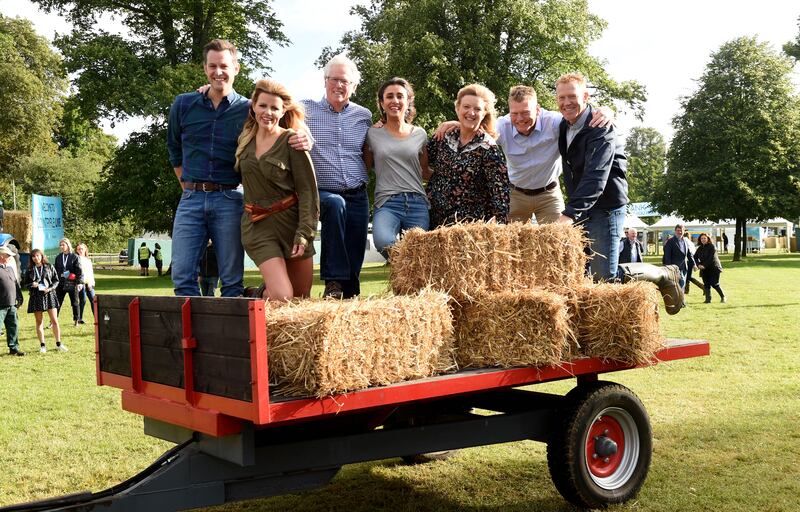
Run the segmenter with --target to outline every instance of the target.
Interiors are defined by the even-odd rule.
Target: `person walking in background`
[[[88,249],[86,244],[80,243],[76,248],[76,252],[80,260],[81,267],[83,271],[83,283],[78,285],[80,302],[79,303],[79,324],[84,324],[84,314],[85,306],[88,302],[94,319],[95,319],[93,305],[95,294],[95,279],[92,262],[88,256]]]
[[[209,240],[200,260],[198,272],[199,276],[201,295],[204,296],[213,297],[219,280],[219,274],[215,248],[213,242]]]
[[[138,250],[138,260],[140,267],[140,276],[149,276],[149,260],[151,256],[151,251],[147,246],[145,242],[142,242],[140,247]]]
[[[402,231],[417,227],[427,230],[429,226],[429,205],[422,181],[430,177],[427,160],[427,135],[423,128],[411,124],[416,115],[413,87],[406,79],[395,77],[382,84],[377,93],[377,100],[382,126],[369,128],[365,156],[367,168],[374,167],[376,178],[373,220],[373,240],[378,251],[388,260],[388,248],[394,244]]]
[[[632,263],[643,262],[643,247],[637,238],[638,231],[634,228],[630,227],[626,233],[626,237],[621,240],[619,252],[619,263]]]
[[[684,232],[685,241],[689,252],[687,264],[687,272],[684,293],[689,295],[692,282],[702,290],[704,289],[703,284],[696,278],[693,275],[695,267],[695,261],[694,257],[695,251],[695,244],[691,242],[691,238],[688,232]]]
[[[59,314],[65,296],[69,295],[72,310],[74,326],[77,326],[80,318],[78,285],[83,282],[83,273],[78,255],[74,253],[70,240],[66,238],[62,238],[59,243],[61,253],[55,257],[55,269],[59,277],[57,290],[56,288],[58,302],[57,306]]]
[[[157,274],[159,277],[162,276],[163,263],[163,256],[160,245],[157,241],[154,246],[155,248],[153,252],[153,257],[157,271]]]
[[[4,326],[8,349],[11,355],[24,356],[24,352],[20,350],[18,332],[19,323],[17,310],[23,303],[22,291],[14,269],[12,269],[14,252],[6,246],[1,246],[0,251],[0,324]]]
[[[428,161],[432,174],[427,185],[427,194],[431,205],[430,224],[435,227],[461,222],[495,220],[500,223],[507,223],[509,210],[509,181],[504,156],[495,141],[496,131],[495,95],[487,88],[478,84],[470,84],[460,89],[454,104],[460,127],[446,134],[442,140],[431,139],[427,145]]]
[[[723,251],[726,255],[729,252],[728,249],[729,240],[725,232],[723,231],[722,235],[723,247]]]
[[[50,264],[41,250],[35,249],[31,252],[26,280],[29,284],[29,290],[30,294],[27,311],[35,315],[36,331],[37,337],[40,343],[40,353],[46,353],[43,319],[43,311],[48,313],[56,343],[56,350],[63,352],[69,351],[61,341],[61,333],[58,318],[59,299],[56,291],[60,282],[56,269]]]
[[[722,270],[721,262],[718,257],[716,249],[710,237],[706,233],[702,233],[698,239],[698,246],[693,255],[703,281],[705,296],[705,303],[711,303],[711,289],[713,288],[719,295],[722,303],[726,303],[726,297],[719,283]]]
[[[686,227],[682,224],[677,224],[674,229],[674,236],[670,237],[666,242],[663,249],[662,263],[665,265],[676,265],[680,271],[680,287],[685,290],[688,267],[694,265],[694,261],[689,259],[691,258],[688,243],[682,235]]]

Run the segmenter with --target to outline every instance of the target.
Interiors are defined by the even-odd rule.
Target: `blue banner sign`
[[[58,248],[59,240],[64,237],[64,232],[62,212],[62,200],[58,197],[43,196],[32,194],[32,204],[31,209],[33,225],[32,242],[32,249],[37,248],[41,250],[49,256],[58,253]]]

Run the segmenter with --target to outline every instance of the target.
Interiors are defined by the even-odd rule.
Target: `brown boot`
[[[664,301],[667,313],[671,315],[677,314],[681,309],[684,303],[684,291],[680,285],[680,271],[678,267],[674,265],[660,266],[644,263],[627,263],[618,265],[623,271],[622,281],[625,283],[632,281],[644,281],[651,282],[657,285]]]

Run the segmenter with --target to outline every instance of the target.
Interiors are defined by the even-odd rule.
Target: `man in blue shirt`
[[[170,160],[183,191],[174,219],[171,271],[175,294],[179,296],[199,296],[197,273],[198,263],[208,240],[212,240],[217,250],[222,297],[242,296],[243,290],[243,250],[240,237],[240,222],[243,209],[243,195],[239,175],[234,169],[237,140],[249,111],[249,100],[233,91],[233,82],[239,70],[235,45],[223,40],[213,40],[204,47],[204,68],[210,87],[203,93],[194,92],[178,95],[170,109],[167,144]]]
[[[369,207],[366,186],[368,176],[362,155],[367,132],[372,123],[370,110],[349,101],[360,80],[360,74],[355,64],[343,55],[336,55],[324,66],[325,95],[320,101],[304,100],[307,124],[314,140],[311,156],[315,168],[320,199],[321,242],[320,277],[326,283],[324,297],[349,298],[360,294],[360,273],[365,254],[369,216]]]

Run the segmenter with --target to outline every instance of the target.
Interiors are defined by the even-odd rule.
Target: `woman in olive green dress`
[[[239,139],[236,168],[241,173],[244,190],[245,211],[241,223],[242,243],[248,255],[257,264],[265,283],[262,298],[269,300],[287,300],[297,297],[309,297],[312,283],[314,240],[319,214],[319,199],[313,166],[308,152],[292,149],[288,142],[290,136],[303,127],[304,113],[301,106],[293,101],[285,87],[274,81],[265,79],[257,82],[251,101],[251,109]]]

